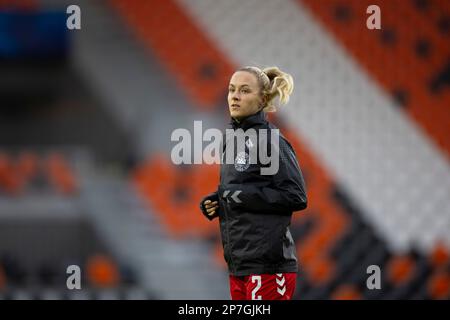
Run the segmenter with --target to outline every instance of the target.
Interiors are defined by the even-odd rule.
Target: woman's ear
[[[267,95],[263,94],[261,100],[260,110],[261,110],[266,106],[267,102]]]

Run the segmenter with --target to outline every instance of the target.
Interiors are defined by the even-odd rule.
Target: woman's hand
[[[217,217],[219,216],[219,205],[218,203],[219,199],[218,194],[217,192],[213,192],[207,196],[202,199],[200,203],[200,209],[205,217],[210,220],[212,220]]]
[[[204,200],[204,205],[207,212],[207,215],[211,217],[215,214],[217,209],[219,208],[218,203],[218,201],[211,202],[213,201],[210,200],[206,200],[205,202]]]

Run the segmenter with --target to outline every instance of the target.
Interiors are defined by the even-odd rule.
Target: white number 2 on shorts
[[[253,275],[251,279],[252,281],[252,283],[257,283],[255,287],[252,291],[252,300],[262,300],[262,299],[261,295],[256,296],[257,291],[260,289],[262,284],[261,277],[260,275]]]

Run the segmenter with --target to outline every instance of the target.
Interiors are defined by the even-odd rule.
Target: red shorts
[[[279,273],[277,274],[267,274],[243,276],[235,276],[231,275],[229,276],[230,284],[230,291],[232,300],[291,300],[295,291],[296,279],[296,273]]]

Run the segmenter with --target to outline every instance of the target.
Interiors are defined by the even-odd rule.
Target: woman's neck
[[[246,119],[247,118],[255,115],[261,112],[261,110],[257,111],[256,113],[252,114],[242,117],[236,118],[238,117],[232,117],[232,119],[238,123],[240,123]]]

